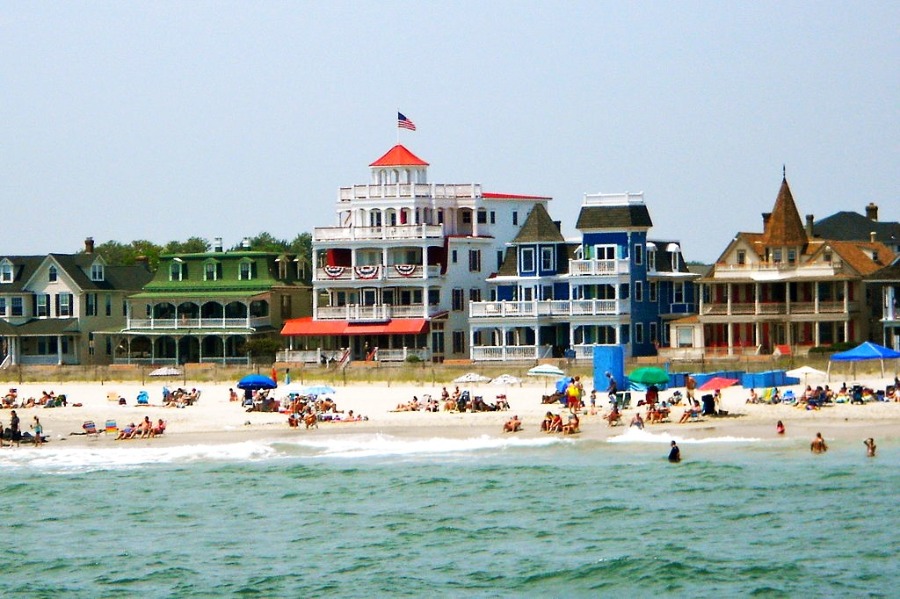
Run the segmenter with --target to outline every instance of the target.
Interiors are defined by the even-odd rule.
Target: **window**
[[[520,256],[521,260],[520,273],[525,273],[534,272],[535,268],[534,263],[534,248],[522,248]]]
[[[490,211],[490,224],[495,224],[496,222],[496,215],[495,211]]]
[[[452,300],[451,309],[454,311],[462,311],[464,302],[464,290],[459,288],[454,288],[452,291]]]
[[[648,282],[649,301],[653,302],[657,302],[657,282]]]
[[[11,300],[11,316],[23,316],[24,312],[23,303],[23,297],[12,297]]]
[[[685,300],[684,295],[685,284],[682,282],[676,282],[673,286],[673,303],[684,303]]]
[[[109,317],[112,313],[112,296],[109,294],[105,294],[105,315]]]
[[[97,316],[97,294],[93,293],[89,293],[85,295],[86,303],[86,316]]]
[[[620,339],[619,343],[624,344],[628,344],[630,341],[630,326],[626,324],[620,326]]]
[[[746,263],[746,251],[744,250],[738,250],[737,253],[737,264],[740,265],[745,265]]]
[[[650,342],[657,344],[659,343],[659,338],[657,332],[657,323],[649,323],[649,332]]]
[[[470,288],[469,298],[471,302],[481,302],[482,293],[481,289],[477,288]]]
[[[614,261],[616,258],[616,246],[612,245],[604,245],[602,246],[595,246],[594,251],[596,260],[605,260]]]
[[[481,272],[481,250],[469,250],[469,272]]]
[[[831,263],[833,259],[832,253],[830,252],[825,252],[823,255],[823,260],[826,262]]]
[[[781,263],[782,261],[782,250],[780,249],[775,249],[773,252],[773,262],[777,263]]]
[[[48,270],[48,281],[51,282],[56,282],[58,278],[58,271],[56,267],[54,266],[50,266]]]
[[[453,353],[458,354],[462,354],[465,350],[465,333],[462,331],[452,331],[452,349]]]
[[[0,297],[0,316],[6,316],[7,312],[7,303],[6,298]]]
[[[503,257],[504,255],[502,250],[498,250],[496,254],[497,258],[497,270],[499,271],[502,265],[503,261]]]
[[[472,211],[470,210],[463,210],[461,213],[462,219],[462,223],[465,224],[471,224],[472,222]]]
[[[629,299],[629,292],[630,286],[626,283],[622,283],[620,287],[619,299],[625,300]]]
[[[209,281],[215,281],[218,277],[218,271],[217,264],[211,261],[204,264],[204,280]],[[287,263],[282,260],[279,264],[279,272],[282,279],[286,278]]]
[[[441,300],[440,299],[440,289],[428,289],[428,305],[439,305]]]
[[[635,287],[634,294],[634,298],[635,302],[643,302],[643,281],[635,281],[634,285]]]
[[[521,288],[521,293],[522,301],[526,301],[529,302],[534,300],[534,288],[530,286]]]
[[[693,331],[691,327],[676,327],[676,339],[678,347],[683,348],[688,348],[693,346]]]
[[[102,281],[105,279],[104,274],[104,268],[103,264],[99,263],[94,263],[91,267],[91,281]]]
[[[787,254],[788,260],[788,262],[792,264],[796,262],[796,249],[790,248],[792,249],[789,249]]]
[[[487,212],[483,209],[479,209],[477,213],[477,222],[480,224],[486,224],[487,222]]]
[[[644,248],[642,244],[634,244],[634,262],[637,266],[643,264],[643,252]]]
[[[253,277],[253,266],[252,262],[246,260],[239,263],[239,280],[251,280]]]
[[[639,344],[644,343],[644,338],[643,331],[644,333],[644,328],[642,323],[636,323],[635,326],[635,336],[634,334],[635,343]]]
[[[456,249],[452,250],[451,251],[451,263],[456,264],[458,261],[458,253]]]
[[[3,263],[0,263],[0,282],[8,283],[13,281],[13,267],[11,263],[7,260],[3,261]]]
[[[549,247],[542,247],[541,250],[541,271],[550,271],[554,269],[553,260],[553,248]]]
[[[37,294],[36,297],[36,317],[49,317],[49,295],[43,294]]]
[[[652,271],[656,271],[656,251],[652,249],[647,251],[647,262],[648,270]]]
[[[517,211],[513,211],[512,214],[512,224],[515,225],[513,226],[518,225],[518,213]]]
[[[170,265],[169,274],[169,281],[181,281],[183,272],[182,263],[177,261],[173,261]]]

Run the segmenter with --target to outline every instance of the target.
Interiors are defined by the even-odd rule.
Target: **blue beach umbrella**
[[[237,388],[244,390],[273,389],[277,388],[277,383],[271,378],[267,376],[258,374],[251,374],[242,378],[237,384]]]

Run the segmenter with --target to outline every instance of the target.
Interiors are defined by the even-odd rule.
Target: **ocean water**
[[[900,447],[883,441],[877,458],[865,458],[862,443],[834,443],[827,455],[810,455],[807,440],[680,439],[684,462],[674,465],[665,460],[668,436],[631,431],[611,442],[556,438],[401,439],[377,435],[298,436],[296,442],[253,442],[175,447],[111,444],[102,439],[79,448],[56,441],[43,448],[0,449],[3,542],[0,546],[2,597],[222,597],[422,597],[565,597],[896,596],[900,479]]]

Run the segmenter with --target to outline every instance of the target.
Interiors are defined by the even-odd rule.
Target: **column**
[[[754,283],[754,314],[759,315],[760,311],[760,283]],[[756,338],[759,339],[759,337]]]
[[[726,314],[730,316],[732,313],[732,302],[733,284],[729,282],[730,283],[726,283]],[[731,345],[730,338],[730,331],[729,334],[729,346]],[[729,349],[730,352],[730,346]]]
[[[727,331],[727,345],[728,343],[727,354],[730,356],[734,354],[734,338],[733,323],[726,323]],[[729,290],[729,304],[730,302],[730,288]],[[730,305],[729,307],[729,313],[730,311]]]
[[[818,282],[813,282],[813,288],[814,314],[819,314],[819,302],[820,298],[819,293],[819,286]],[[816,329],[816,336],[818,336],[818,326]]]
[[[478,237],[478,212],[474,207],[471,211],[472,215],[472,233],[473,237]]]
[[[475,355],[474,334],[475,332],[473,327],[469,327],[469,341],[470,355],[470,359],[475,360]]]
[[[846,317],[849,312],[849,283],[846,279],[843,283],[843,312]],[[845,336],[845,340],[850,341],[847,340]]]
[[[62,352],[61,354],[62,348],[62,335],[57,335],[57,364],[62,366]]]

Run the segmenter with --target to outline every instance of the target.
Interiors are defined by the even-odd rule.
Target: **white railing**
[[[552,356],[552,346],[531,346],[475,346],[471,348],[471,359],[474,361],[497,361],[534,360]]]
[[[253,328],[272,324],[269,316],[263,317],[225,318],[218,317],[196,318],[153,318],[145,319],[127,318],[126,323],[126,329],[176,330],[184,330],[193,329],[197,330],[221,328]]]
[[[380,265],[338,266],[319,267],[315,271],[314,282],[349,281],[379,281],[387,279],[396,280],[404,280],[440,277],[440,266],[423,267],[422,265],[400,264],[385,266]]]
[[[630,272],[630,262],[626,259],[620,259],[618,260],[569,260],[569,272],[570,276],[597,276],[626,274]]]
[[[427,348],[415,349],[417,348],[409,348],[393,349],[379,348],[376,353],[375,360],[382,362],[404,362],[409,358],[413,356],[422,362],[431,360],[431,354]]]
[[[846,304],[842,301],[820,301],[817,306],[815,302],[763,302],[757,304],[744,302],[731,304],[730,311],[727,303],[720,302],[712,303],[705,303],[702,310],[702,315],[775,315],[804,314],[844,314]],[[846,309],[848,313],[857,311],[859,307],[858,302],[847,302]]]
[[[420,265],[414,265],[397,264],[386,267],[385,274],[387,279],[398,279],[400,280],[422,278],[434,278],[440,276],[440,266],[430,266],[424,267]]]
[[[369,240],[393,240],[439,238],[443,237],[443,225],[436,225],[417,224],[413,225],[401,225],[374,227],[363,226],[331,227],[314,227],[313,242]]]
[[[349,305],[334,307],[318,307],[315,315],[315,319],[320,320],[338,320],[369,321],[374,322],[391,320],[393,314],[391,305],[382,304],[367,306],[355,304],[347,304]]]
[[[426,198],[444,199],[473,198],[481,196],[481,184],[436,184],[420,183],[416,184],[402,183],[394,183],[392,184],[366,184],[340,188],[339,193],[339,202],[347,202],[358,200],[379,200],[395,198],[413,198],[417,197]]]
[[[566,317],[626,314],[630,312],[630,305],[626,301],[592,299],[588,300],[549,300],[518,302],[512,301],[470,302],[470,318],[495,318],[553,316]]]
[[[840,263],[826,264],[809,264],[787,263],[778,263],[716,264],[712,276],[716,279],[743,278],[750,278],[762,280],[771,279],[782,279],[797,276],[819,278],[826,278],[831,277],[839,273],[842,267]]]

